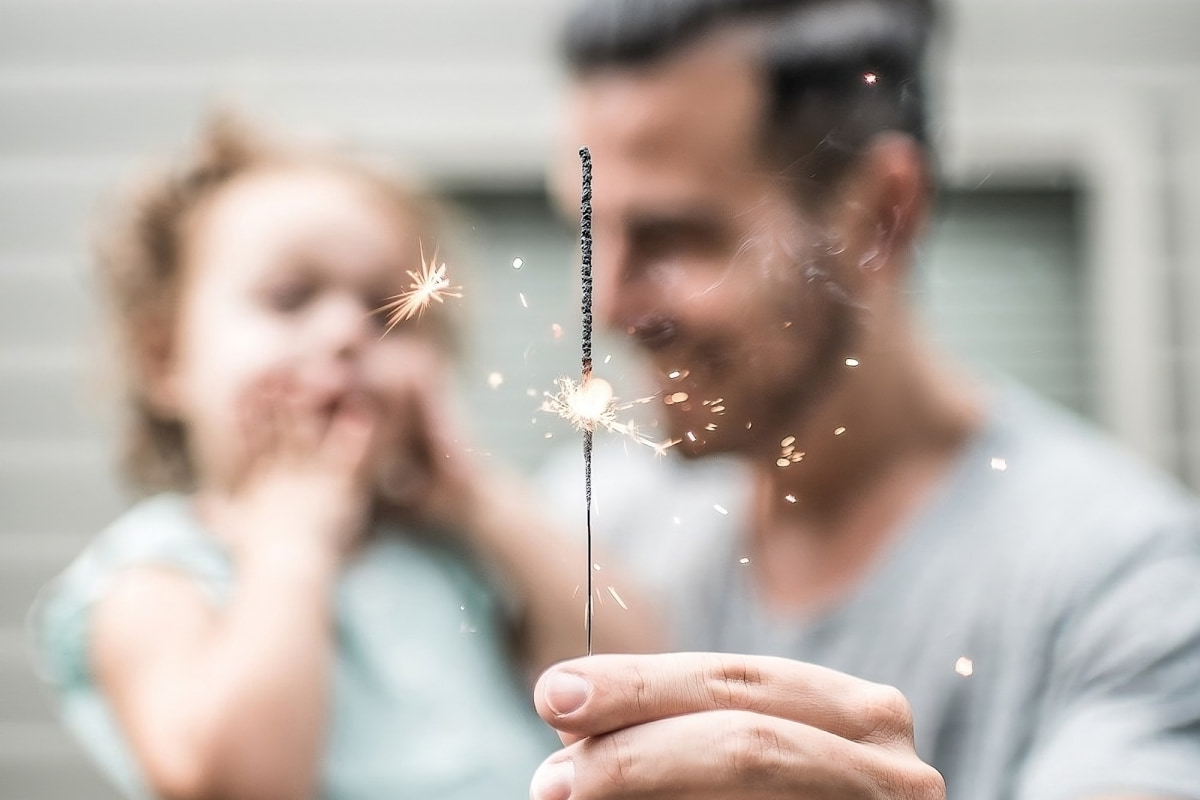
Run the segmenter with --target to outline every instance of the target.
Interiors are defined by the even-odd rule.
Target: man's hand
[[[945,785],[939,773],[919,759],[914,751],[911,711],[900,691],[813,665],[778,658],[688,653],[644,656],[598,656],[561,663],[542,674],[534,694],[539,715],[559,732],[565,748],[548,759],[533,776],[532,800],[600,800],[604,798],[838,798],[902,798],[906,800],[945,800]]]

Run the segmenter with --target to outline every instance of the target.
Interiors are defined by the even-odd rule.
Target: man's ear
[[[920,146],[908,136],[898,133],[884,133],[876,137],[840,184],[829,218],[848,255],[855,259],[860,270],[877,273],[895,284],[907,278],[913,244],[923,228],[928,211],[930,192],[930,178],[927,160]]]

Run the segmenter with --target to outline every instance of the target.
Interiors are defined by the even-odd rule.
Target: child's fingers
[[[268,377],[249,386],[244,390],[238,401],[235,412],[237,416],[236,424],[242,439],[242,455],[234,479],[236,484],[246,478],[253,470],[255,465],[260,463],[273,452],[275,437],[272,408],[275,391],[273,375]]]
[[[303,460],[312,456],[318,449],[321,439],[323,421],[319,409],[310,393],[305,392],[295,380],[288,378],[282,382],[279,410],[277,417],[280,433],[280,452],[289,458]]]
[[[410,399],[410,422],[415,438],[420,444],[420,449],[431,470],[440,472],[452,467],[461,449],[458,433],[459,428],[440,386],[427,381],[415,385]]]
[[[338,470],[345,471],[360,478],[367,464],[377,426],[377,413],[365,400],[352,396],[342,401],[334,412],[319,448],[323,461]]]

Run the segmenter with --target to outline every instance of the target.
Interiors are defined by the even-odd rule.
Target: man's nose
[[[631,282],[627,250],[615,236],[612,240],[600,239],[594,251],[593,264],[593,312],[602,324],[611,329],[623,331],[631,325],[634,317],[633,303],[636,298],[635,289]]]

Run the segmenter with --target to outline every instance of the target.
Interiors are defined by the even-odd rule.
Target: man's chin
[[[686,460],[692,460],[699,459],[712,454],[712,450],[706,443],[700,442],[691,442],[686,439],[681,439],[672,449],[676,452],[678,456]]]

